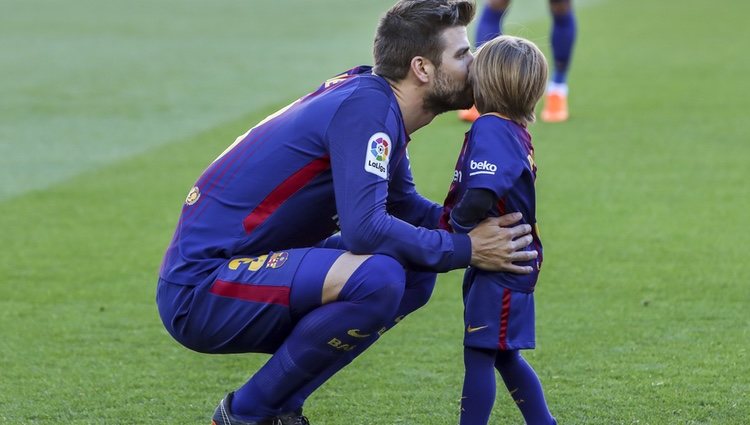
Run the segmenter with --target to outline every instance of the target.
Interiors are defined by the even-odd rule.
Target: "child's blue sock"
[[[465,347],[464,352],[465,375],[461,401],[460,425],[482,425],[488,423],[495,399],[496,389],[494,366],[497,351]]]
[[[556,423],[547,406],[540,381],[534,370],[523,358],[517,350],[510,351],[499,351],[495,361],[495,367],[500,373],[508,390],[516,403],[528,425],[551,425]]]

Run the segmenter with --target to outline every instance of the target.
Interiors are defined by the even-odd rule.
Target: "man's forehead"
[[[444,29],[441,35],[441,39],[442,39],[445,52],[452,53],[471,46],[468,40],[467,29],[465,26],[455,26]]]

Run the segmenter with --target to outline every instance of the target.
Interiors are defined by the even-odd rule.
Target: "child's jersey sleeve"
[[[488,213],[492,208],[493,204],[497,203],[497,198],[494,192],[483,189],[478,189],[474,188],[466,191],[460,201],[450,212],[450,224],[453,230],[457,232],[466,233],[470,232],[480,221],[487,217]]]

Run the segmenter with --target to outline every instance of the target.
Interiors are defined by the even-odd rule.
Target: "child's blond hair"
[[[476,108],[481,113],[496,112],[524,126],[535,121],[534,107],[544,94],[548,72],[548,67],[545,57],[534,43],[522,38],[504,35],[495,38],[483,44],[477,53],[472,65],[473,86]]]

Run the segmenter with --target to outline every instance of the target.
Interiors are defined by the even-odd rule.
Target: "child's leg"
[[[508,390],[516,403],[528,425],[557,424],[546,404],[541,383],[535,372],[520,354],[518,350],[511,350],[507,351],[499,351],[496,357],[495,367],[500,373]]]
[[[487,424],[494,404],[496,389],[495,377],[493,365],[495,362],[497,351],[493,350],[464,347],[465,376],[461,401],[460,425],[478,425]]]

